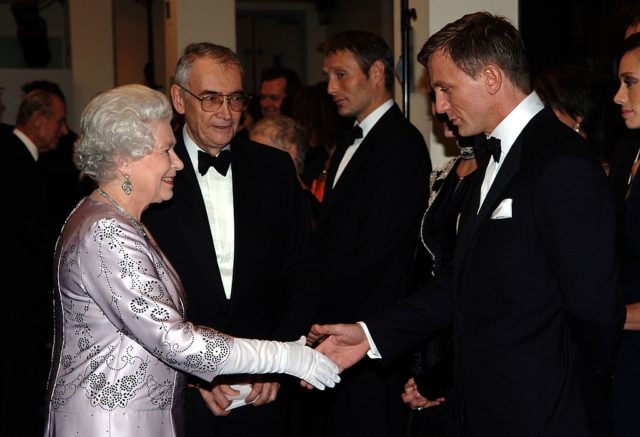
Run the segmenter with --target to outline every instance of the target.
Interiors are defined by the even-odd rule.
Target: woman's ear
[[[481,73],[484,79],[485,86],[489,94],[493,95],[497,93],[501,88],[503,79],[504,79],[503,72],[497,65],[493,64],[486,64],[483,68]]]
[[[114,160],[117,170],[122,174],[128,174],[130,173],[130,169],[131,159],[128,158],[123,156],[116,156]]]

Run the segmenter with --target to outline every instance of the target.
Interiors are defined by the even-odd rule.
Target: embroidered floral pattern
[[[50,404],[53,410],[64,408],[70,411],[112,411],[129,407],[135,399],[135,410],[162,410],[170,408],[182,391],[183,376],[178,374],[176,369],[211,379],[224,366],[232,348],[232,339],[212,329],[196,326],[184,320],[183,291],[163,258],[127,221],[97,202],[90,201],[81,205],[67,222],[60,241],[56,259],[61,267],[56,299],[63,311],[56,316],[57,330],[54,356],[59,357],[52,372],[53,389]],[[92,225],[89,218],[92,213],[96,215]]]

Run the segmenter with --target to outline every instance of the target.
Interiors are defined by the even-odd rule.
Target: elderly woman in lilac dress
[[[174,176],[184,166],[173,150],[175,140],[170,123],[172,113],[170,104],[163,94],[140,85],[127,85],[99,94],[88,104],[81,118],[82,134],[76,146],[75,157],[78,167],[97,183],[97,189],[78,204],[63,227],[55,252],[55,332],[54,353],[49,385],[47,436],[83,435],[157,437],[182,435],[182,398],[187,373],[209,381],[218,375],[238,373],[286,373],[299,377],[317,388],[332,387],[339,381],[338,368],[327,358],[304,345],[304,340],[285,343],[234,338],[208,327],[193,325],[186,317],[188,299],[175,272],[140,221],[141,215],[148,205],[172,199]]]

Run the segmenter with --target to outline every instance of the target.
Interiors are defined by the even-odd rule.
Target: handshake
[[[340,380],[339,373],[352,365],[365,355],[369,347],[363,328],[357,324],[347,325],[314,325],[308,335],[296,341],[282,342],[235,338],[229,358],[219,375],[284,373],[300,378],[302,386],[309,389],[316,388],[322,390],[326,387],[334,387]],[[209,408],[217,416],[227,416],[233,408],[247,404],[260,405],[272,402],[276,399],[280,384],[264,377],[259,377],[251,383],[244,378],[229,377],[220,379],[209,388],[200,388],[200,392]],[[308,347],[316,345],[315,349]]]
[[[313,325],[306,339],[303,335],[298,341],[285,342],[267,341],[236,338],[228,361],[221,374],[240,373],[284,373],[300,378],[304,387],[322,389],[335,386],[340,380],[339,373],[359,361],[369,351],[369,344],[363,328],[357,324],[339,324],[337,325]],[[315,349],[310,348],[306,344],[317,345]]]

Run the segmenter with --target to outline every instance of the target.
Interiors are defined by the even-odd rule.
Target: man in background
[[[37,164],[41,154],[55,149],[58,145],[60,137],[67,133],[65,102],[53,92],[36,90],[26,94],[19,107],[14,130],[0,139],[0,145],[6,165],[4,171],[5,182],[0,199],[5,207],[3,218],[5,227],[4,248],[6,255],[3,265],[5,279],[11,277],[15,287],[5,286],[4,298],[6,325],[12,332],[5,336],[4,357],[2,361],[2,391],[0,407],[0,435],[18,434],[28,436],[41,435],[43,427],[46,377],[50,362],[50,354],[46,347],[52,333],[52,316],[51,273],[53,257],[54,236],[50,223],[45,190],[46,180],[42,180]]]
[[[355,117],[355,123],[344,143],[337,149],[329,167],[324,197],[317,224],[317,242],[323,267],[319,282],[323,300],[317,319],[320,323],[333,323],[344,320],[357,320],[374,315],[406,296],[410,292],[418,225],[426,204],[431,163],[425,142],[419,131],[408,122],[392,99],[394,80],[391,50],[382,38],[372,33],[348,30],[329,39],[319,46],[324,56],[324,72],[328,80],[327,90],[336,104],[341,117]],[[397,365],[384,369],[376,362],[365,362],[346,372],[338,390],[331,393],[312,393],[316,400],[315,410],[324,414],[319,434],[329,436],[405,436],[409,412],[400,399],[408,369],[400,359]]]
[[[262,73],[259,97],[263,117],[269,117],[281,113],[282,104],[286,97],[293,98],[302,85],[299,77],[296,72],[291,69],[282,67],[274,67],[266,70]]]

